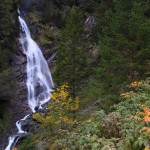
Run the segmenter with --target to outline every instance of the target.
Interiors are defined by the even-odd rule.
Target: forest
[[[12,0],[4,0],[0,2],[0,92],[0,149],[11,150],[150,150],[150,1],[146,0]],[[50,69],[54,83],[53,92],[49,96],[50,100],[43,109],[35,108],[36,112],[32,112],[27,106],[28,92],[27,88],[28,84],[28,72],[27,68],[28,59],[22,49],[21,44],[21,36],[23,31],[20,26],[18,18],[19,14],[25,20],[30,30],[32,39],[37,43]],[[28,124],[23,125],[23,131],[27,131],[27,135],[21,138],[14,144],[9,149],[5,149],[8,143],[8,137],[14,133],[15,129],[15,122],[24,115],[30,113]],[[41,91],[37,84],[35,90],[37,90],[36,96]],[[47,68],[42,68],[43,72],[48,72]],[[22,36],[25,42],[27,37]]]

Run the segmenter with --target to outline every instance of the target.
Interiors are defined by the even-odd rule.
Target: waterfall
[[[26,54],[27,62],[26,70],[27,74],[27,79],[26,83],[28,92],[28,100],[27,98],[28,104],[33,113],[36,112],[37,109],[42,109],[42,105],[46,103],[50,100],[50,96],[53,89],[52,89],[54,85],[52,78],[51,73],[49,69],[48,65],[41,51],[41,50],[34,40],[33,40],[31,36],[30,31],[26,23],[23,18],[19,16],[18,18],[20,23],[21,30],[20,35],[20,41],[22,45],[23,52]],[[18,130],[18,132],[14,135],[9,137],[8,142],[9,140],[7,147],[4,149],[7,150],[11,150],[15,145],[20,137],[23,137],[21,136],[28,133],[22,129],[22,122],[27,119],[30,115],[28,115],[21,119],[16,122],[16,126]]]
[[[31,37],[30,32],[24,20],[19,16],[19,21],[21,25],[23,33],[21,33],[21,41],[24,52],[26,54],[27,58],[27,83],[26,81],[28,92],[28,102],[29,106],[34,113],[35,111],[36,106],[42,107],[40,106],[45,103],[49,100],[50,95],[50,91],[52,91],[52,87],[54,86],[49,68],[46,61],[43,56],[41,51],[39,47],[34,41]],[[40,94],[38,93],[36,93],[36,88],[39,92],[40,90]]]

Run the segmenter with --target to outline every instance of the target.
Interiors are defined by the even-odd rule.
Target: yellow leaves
[[[71,124],[75,122],[67,117],[63,117],[61,118],[64,123],[66,123]]]
[[[126,96],[126,93],[121,93],[120,96]]]
[[[79,99],[77,97],[74,102],[74,106],[70,106],[70,111],[74,111],[78,109],[79,107]]]
[[[69,94],[68,90],[68,86],[69,85],[65,84],[56,89],[54,93],[52,94],[51,99],[56,103],[49,105],[49,109],[51,112],[52,117],[53,115],[54,123],[57,124],[66,123],[70,124],[74,122],[73,120],[72,120],[68,117],[66,116],[68,116],[70,111],[74,111],[78,109],[79,107],[79,99],[78,97],[74,98],[70,97]]]
[[[143,103],[137,105],[143,109],[143,108],[147,106]]]
[[[65,84],[61,86],[60,87],[55,89],[55,92],[52,93],[51,98],[54,102],[55,103],[49,103],[47,116],[43,116],[38,113],[33,114],[32,118],[33,117],[36,120],[42,123],[47,126],[47,125],[49,126],[51,124],[60,125],[60,126],[64,123],[71,124],[75,122],[75,120],[69,118],[72,116],[70,115],[72,110],[73,112],[79,108],[79,99],[78,97],[74,98],[70,97],[69,94],[68,90],[68,86],[69,85]]]
[[[40,143],[40,140],[36,139],[35,142],[36,144]]]
[[[32,116],[32,118],[38,121],[38,122],[45,123],[52,122],[53,121],[53,117],[49,115],[45,117],[38,113],[34,113]]]
[[[61,107],[66,108],[64,109],[69,109],[70,111],[74,111],[78,109],[79,107],[79,99],[77,96],[74,100],[72,97],[69,97],[69,92],[67,90],[68,86],[69,85],[65,84],[63,85],[59,88],[57,88],[55,92],[52,94],[51,99],[55,102]]]
[[[56,93],[53,93],[53,96],[52,94],[50,98],[55,101],[56,101],[56,96],[54,94]]]
[[[45,123],[52,122],[53,121],[53,117],[49,115],[47,116],[46,117],[44,120]]]
[[[11,149],[13,150],[17,150],[17,148],[15,147],[13,148]]]
[[[72,107],[74,106],[70,106],[70,110],[73,111],[78,109],[78,106]]]
[[[119,95],[122,97],[129,98],[129,97],[137,95],[136,94],[136,93],[132,91],[128,91],[130,92],[122,93]]]
[[[32,116],[33,119],[37,120],[37,121],[42,123],[45,122],[45,118],[42,116],[40,115],[42,114],[36,113],[35,112]]]
[[[69,87],[67,83],[63,84],[60,88],[62,90],[68,89],[68,87]]]
[[[56,125],[61,124],[61,120],[58,120],[54,122]]]
[[[59,88],[57,88],[55,92],[51,95],[51,99],[57,103],[66,103],[67,102],[67,98],[69,95],[69,94],[67,90],[68,86],[69,85],[65,84],[63,85]]]

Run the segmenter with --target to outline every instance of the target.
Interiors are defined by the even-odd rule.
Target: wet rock
[[[37,106],[33,109],[37,112],[39,110],[39,106]]]
[[[54,67],[56,65],[55,62],[56,54],[58,53],[54,52],[47,60],[47,62],[50,67]]]
[[[101,101],[102,100],[98,100],[94,102],[94,104],[95,106],[99,106]]]
[[[92,34],[92,29],[96,24],[96,18],[94,16],[91,16],[87,17],[87,18],[84,23],[84,34],[83,35],[87,38],[89,38]]]
[[[85,26],[85,30],[89,30],[93,28],[95,26],[96,22],[96,18],[93,16],[89,16],[86,20],[84,24]]]

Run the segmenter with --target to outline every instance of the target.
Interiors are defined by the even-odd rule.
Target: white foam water
[[[15,136],[11,136],[7,139],[9,140],[8,146],[4,149],[7,150],[11,150],[12,145],[14,142],[16,137]]]

